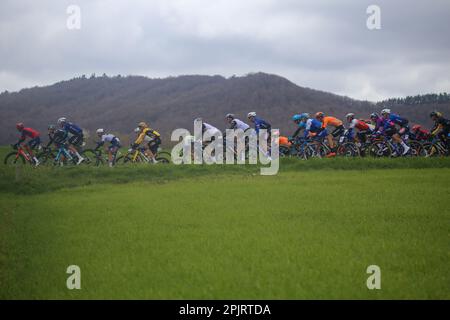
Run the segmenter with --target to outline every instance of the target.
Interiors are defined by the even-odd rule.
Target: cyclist
[[[37,130],[27,127],[25,127],[23,123],[20,122],[16,124],[16,128],[21,134],[19,141],[13,146],[16,147],[16,148],[23,143],[24,143],[27,138],[31,139],[27,143],[23,145],[25,149],[29,154],[37,167],[39,165],[39,161],[33,153],[32,150],[40,146],[40,134]]]
[[[349,128],[347,132],[347,136],[351,141],[354,137],[354,131],[359,130],[356,134],[357,139],[359,143],[365,143],[367,139],[367,135],[372,133],[372,131],[369,125],[369,124],[362,120],[356,119],[354,113],[348,113],[346,116],[347,121],[349,124]]]
[[[47,150],[53,143],[57,148],[60,148],[62,144],[66,142],[68,135],[65,131],[61,129],[57,129],[55,125],[49,125],[48,128],[48,136],[49,140],[47,144],[47,145],[43,148]]]
[[[259,130],[263,129],[267,130],[269,136],[268,139],[270,138],[270,134],[271,126],[269,123],[262,119],[257,117],[256,112],[249,112],[247,116],[248,118],[254,125],[256,133],[259,134]]]
[[[409,133],[409,120],[400,116],[396,114],[391,113],[391,110],[386,108],[381,111],[381,114],[383,118],[388,119],[401,128],[398,131],[398,135],[402,136]]]
[[[410,151],[410,147],[404,142],[400,136],[396,127],[395,128],[395,123],[388,118],[384,117],[380,117],[377,113],[372,113],[370,116],[371,120],[374,122],[375,126],[374,132],[377,134],[381,134],[387,137],[392,137],[393,141],[399,144],[403,147],[403,154],[401,155],[405,155]],[[395,149],[394,151],[396,154],[397,152]]]
[[[329,126],[334,127],[333,131],[327,135],[327,140],[331,150],[329,154],[329,156],[335,156],[336,154],[336,143],[334,142],[334,138],[336,138],[340,136],[345,132],[345,128],[342,121],[336,118],[331,116],[327,116],[322,112],[318,112],[315,114],[315,118],[321,122],[322,122],[322,127],[327,130]]]
[[[108,147],[108,155],[109,165],[111,168],[114,164],[114,160],[117,152],[120,148],[121,146],[119,138],[112,134],[106,134],[104,129],[100,128],[96,130],[96,132],[98,136],[101,140],[97,143],[95,150],[97,150],[101,147],[107,142],[111,143]]]
[[[432,119],[435,123],[434,127],[431,130],[431,135],[433,136],[437,136],[446,146],[448,150],[450,146],[450,139],[448,138],[450,131],[450,120],[444,118],[441,112],[434,111],[430,113],[431,120]]]
[[[308,113],[303,113],[301,114],[295,114],[292,118],[292,120],[296,123],[298,127],[297,129],[292,136],[289,137],[289,141],[291,141],[292,142],[298,135],[301,131],[305,129],[306,125],[306,122],[301,120],[310,118]]]
[[[425,141],[429,140],[430,136],[430,132],[429,131],[424,129],[421,125],[414,125],[412,128],[410,137],[412,140],[421,141]]]
[[[145,122],[141,122],[138,124],[139,132],[137,138],[133,144],[132,143],[132,148],[135,149],[145,141],[144,150],[144,154],[151,159],[153,163],[157,163],[156,156],[159,147],[161,143],[161,138],[160,133],[155,130],[151,129]]]
[[[240,129],[244,131],[244,132],[251,128],[250,127],[250,126],[244,122],[236,118],[234,114],[227,114],[226,117],[226,119],[230,126],[229,129]]]
[[[60,127],[67,133],[68,137],[68,149],[76,155],[78,159],[77,165],[81,164],[85,160],[80,154],[78,148],[82,145],[84,137],[82,129],[77,125],[67,121],[66,117],[60,117],[57,122]]]

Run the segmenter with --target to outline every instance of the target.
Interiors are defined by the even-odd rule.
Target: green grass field
[[[0,299],[122,299],[339,299],[450,299],[449,197],[450,159],[330,159],[303,161],[286,159],[281,164],[278,176],[260,176],[258,168],[251,166],[146,166],[114,168],[25,168],[18,170],[0,165]],[[77,264],[81,269],[81,290],[67,290],[66,285],[66,267]],[[381,269],[381,290],[368,290],[366,286],[366,267],[377,264]]]

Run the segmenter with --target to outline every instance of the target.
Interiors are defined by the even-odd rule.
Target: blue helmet
[[[301,119],[301,115],[297,114],[295,114],[292,118],[293,121],[300,121]]]
[[[304,119],[308,119],[309,118],[309,114],[307,113],[303,113],[300,115],[300,119],[303,120]]]

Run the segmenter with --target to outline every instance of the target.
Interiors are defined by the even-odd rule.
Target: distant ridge
[[[317,90],[301,87],[280,76],[263,73],[252,73],[245,76],[227,78],[220,76],[188,75],[161,79],[153,79],[141,76],[89,77],[84,76],[66,81],[62,81],[49,86],[31,88],[12,93],[7,92],[0,94],[0,144],[12,143],[18,137],[13,124],[20,120],[44,133],[48,125],[55,122],[58,117],[65,116],[91,132],[99,127],[118,133],[128,135],[139,121],[146,121],[162,133],[166,143],[173,129],[178,128],[192,129],[194,118],[201,116],[208,122],[220,128],[225,128],[224,115],[228,113],[234,113],[243,119],[249,111],[255,111],[287,135],[294,131],[295,127],[290,119],[294,113],[323,111],[341,118],[348,112],[353,112],[362,118],[380,108],[375,103],[357,100]],[[448,114],[450,110],[450,102],[444,103],[426,103],[418,105],[395,104],[395,110],[415,122],[431,125],[428,118],[429,111],[438,108]]]

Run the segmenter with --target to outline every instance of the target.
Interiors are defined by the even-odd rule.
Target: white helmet
[[[60,124],[65,123],[67,122],[67,119],[64,117],[62,117],[57,120],[58,125],[62,125]]]
[[[203,122],[203,119],[199,117],[199,118],[194,119],[194,122]]]
[[[344,117],[349,118],[349,117],[354,118],[355,116],[355,114],[353,113],[349,113]]]
[[[235,117],[235,115],[230,113],[226,115],[226,118],[229,118],[234,119]]]
[[[104,129],[102,128],[100,128],[96,130],[96,133],[99,134],[103,134],[104,133]]]
[[[250,113],[249,112],[247,116],[248,118],[252,117],[256,117],[256,112],[251,112]]]
[[[386,108],[387,109],[383,109],[381,112],[382,116],[384,114],[390,114],[391,112],[391,110]]]
[[[136,133],[140,132],[140,128],[138,127],[134,129],[135,134]]]

